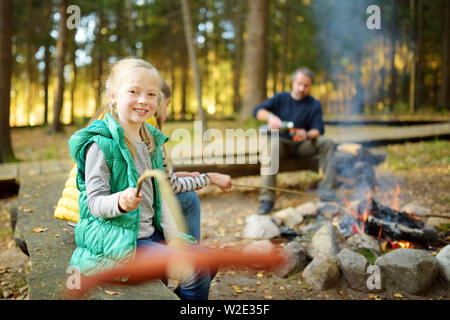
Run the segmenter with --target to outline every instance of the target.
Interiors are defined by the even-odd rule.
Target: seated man
[[[292,87],[290,92],[283,92],[275,95],[255,108],[254,115],[259,121],[267,121],[269,130],[282,129],[282,121],[288,121],[293,122],[294,134],[280,132],[279,139],[272,139],[271,143],[278,143],[279,153],[279,164],[283,159],[294,158],[312,158],[318,155],[319,161],[319,166],[323,171],[324,177],[319,183],[319,196],[335,199],[334,182],[334,168],[332,164],[332,158],[335,146],[332,140],[323,136],[324,132],[324,126],[321,103],[309,95],[313,79],[313,73],[308,68],[300,68],[291,75]],[[262,189],[259,199],[261,203],[258,214],[269,214],[274,207],[275,195],[274,191]],[[262,173],[262,186],[275,187],[276,183],[276,174],[266,175]]]

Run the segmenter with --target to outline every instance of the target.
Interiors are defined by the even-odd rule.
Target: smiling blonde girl
[[[130,58],[121,60],[114,65],[105,84],[105,95],[109,100],[110,110],[103,120],[96,120],[87,127],[76,132],[69,140],[70,153],[77,165],[77,186],[80,192],[79,201],[80,220],[75,227],[75,239],[77,246],[72,256],[71,265],[77,267],[84,274],[89,275],[121,264],[133,258],[137,246],[146,245],[168,250],[172,247],[178,247],[183,238],[165,201],[161,198],[157,181],[148,179],[143,182],[141,192],[136,196],[137,178],[146,170],[151,169],[164,170],[161,148],[168,138],[151,125],[146,124],[146,120],[152,116],[157,115],[164,97],[161,91],[162,81],[158,71],[149,63],[143,60]],[[210,277],[208,271],[198,270],[182,279],[180,295],[181,299],[207,299],[210,285]]]

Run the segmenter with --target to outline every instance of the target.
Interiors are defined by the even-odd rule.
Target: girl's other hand
[[[231,177],[228,175],[226,175],[218,173],[208,173],[209,178],[210,176],[211,182],[211,183],[216,185],[222,189],[230,189],[232,186]]]
[[[120,193],[119,198],[119,208],[126,211],[127,212],[132,211],[138,208],[143,198],[142,193],[140,193],[137,197],[136,194],[137,189],[135,188],[127,188]]]

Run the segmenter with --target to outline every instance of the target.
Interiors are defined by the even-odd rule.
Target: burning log
[[[366,220],[364,221],[365,229],[364,229],[367,234],[391,240],[403,240],[427,246],[440,243],[440,238],[438,232],[435,228],[428,226],[417,216],[405,212],[397,211],[389,207],[380,204],[374,200],[370,199],[361,202],[358,208],[358,212],[360,216],[367,216]]]

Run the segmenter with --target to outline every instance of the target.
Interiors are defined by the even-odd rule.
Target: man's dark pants
[[[273,148],[277,148],[276,144],[278,143],[279,157],[279,166],[282,165],[283,160],[290,159],[308,159],[314,162],[314,158],[318,157],[319,163],[319,168],[321,168],[325,176],[319,181],[319,191],[324,190],[329,191],[333,190],[335,172],[332,162],[335,146],[334,142],[329,138],[320,135],[318,138],[313,140],[309,139],[302,142],[295,142],[291,140],[283,138],[276,139],[272,139],[270,143],[276,143],[270,147]],[[274,187],[276,186],[276,174],[264,175],[261,171],[262,183],[263,186]],[[260,201],[268,200],[274,202],[275,200],[275,192],[271,190],[262,189],[259,198]],[[272,158],[271,161],[278,161]]]

